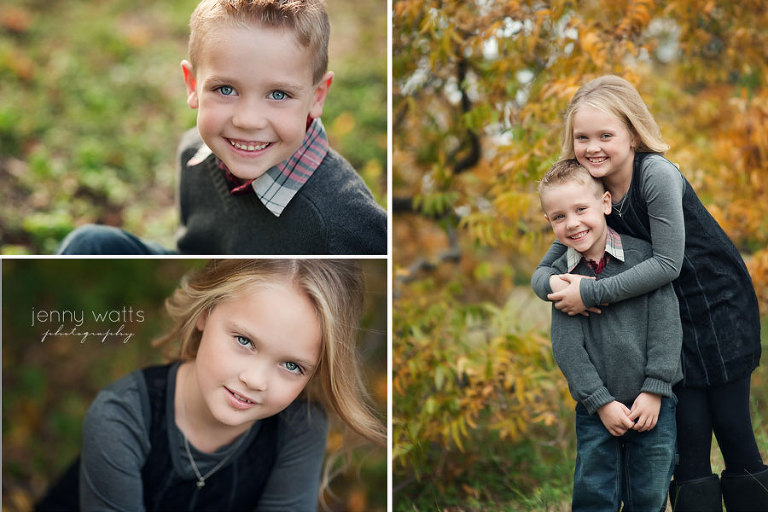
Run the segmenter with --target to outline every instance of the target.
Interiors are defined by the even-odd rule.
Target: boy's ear
[[[191,63],[184,59],[181,63],[187,94],[187,102],[190,108],[197,109],[199,105],[199,101],[196,88],[196,81],[194,72]]]
[[[315,88],[313,94],[313,99],[311,107],[310,106],[309,116],[313,119],[321,117],[323,109],[323,106],[331,86],[334,75],[333,71],[328,71],[322,78],[318,85]]]

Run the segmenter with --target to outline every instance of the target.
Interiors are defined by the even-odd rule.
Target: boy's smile
[[[318,85],[312,84],[312,66],[310,51],[298,43],[294,34],[290,31],[262,26],[258,24],[239,25],[224,24],[210,31],[195,70],[187,60],[182,63],[190,108],[198,109],[197,126],[203,141],[234,175],[243,180],[255,179],[274,166],[289,158],[301,145],[306,131],[307,119],[320,117],[325,99],[332,80],[332,73],[327,73]]]

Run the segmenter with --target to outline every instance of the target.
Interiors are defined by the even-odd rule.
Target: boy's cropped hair
[[[538,188],[539,195],[549,187],[562,184],[571,181],[576,181],[582,184],[592,183],[596,184],[596,192],[602,194],[605,190],[603,182],[591,176],[587,170],[575,159],[564,159],[556,162],[545,174],[543,178],[539,181]]]
[[[330,31],[330,24],[323,0],[202,0],[190,17],[190,35],[188,49],[190,61],[194,70],[199,62],[204,41],[211,27],[217,23],[226,22],[236,25],[260,24],[266,27],[292,31],[300,45],[308,50],[312,56],[312,69],[313,83],[318,84],[328,69],[328,46]]]
[[[538,189],[540,199],[543,192],[551,187],[572,181],[575,181],[584,185],[591,183],[594,184],[595,193],[595,197],[598,197],[605,192],[605,186],[602,181],[595,178],[574,158],[569,158],[564,160],[559,160],[552,165],[541,180]],[[542,208],[545,204],[542,202]]]

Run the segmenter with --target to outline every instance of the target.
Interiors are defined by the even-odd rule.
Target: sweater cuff
[[[583,400],[582,403],[590,415],[594,414],[599,408],[615,400],[615,399],[610,393],[605,386],[601,386],[591,395]]]
[[[599,305],[595,298],[596,292],[595,290],[596,280],[590,279],[583,279],[580,281],[580,285],[579,289],[582,301],[587,308]]]
[[[551,268],[540,267],[536,269],[531,279],[531,286],[538,297],[545,301],[548,301],[547,296],[553,292],[553,291],[550,285],[550,277],[557,274],[557,272]]]
[[[660,395],[664,397],[673,397],[672,384],[658,379],[647,377],[644,382],[641,388],[641,392],[646,392],[655,394]]]

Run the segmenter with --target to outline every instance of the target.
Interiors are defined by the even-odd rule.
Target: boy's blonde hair
[[[320,361],[303,394],[309,399],[321,403],[327,410],[335,412],[347,426],[368,440],[382,444],[386,439],[385,431],[366,400],[367,396],[361,375],[355,346],[364,303],[364,285],[362,271],[358,262],[351,260],[260,260],[229,259],[210,261],[202,268],[186,275],[172,296],[166,300],[166,308],[175,324],[170,332],[153,343],[157,347],[178,340],[181,346],[169,355],[171,359],[187,361],[195,359],[203,335],[195,326],[200,315],[210,313],[219,303],[233,298],[255,286],[278,283],[293,286],[306,295],[314,306],[322,332]]]
[[[636,139],[637,145],[634,151],[664,154],[669,148],[662,138],[660,130],[658,126],[638,92],[632,84],[623,78],[613,75],[605,75],[589,82],[581,87],[572,98],[566,111],[561,152],[561,159],[570,159],[575,157],[573,135],[573,117],[581,106],[587,105],[602,111],[612,114],[622,121],[631,135]]]
[[[593,177],[575,158],[558,160],[545,174],[538,184],[538,192],[540,197],[548,188],[570,182],[577,182],[581,184],[593,184],[595,189],[596,197],[600,197],[606,191],[602,181]]]
[[[330,25],[323,0],[202,0],[193,12],[190,19],[190,35],[188,47],[189,57],[193,70],[197,69],[205,39],[212,27],[222,23],[250,28],[255,24],[271,28],[288,30],[292,31],[300,45],[311,53],[313,84],[318,84],[328,69],[328,45],[330,30]]]

